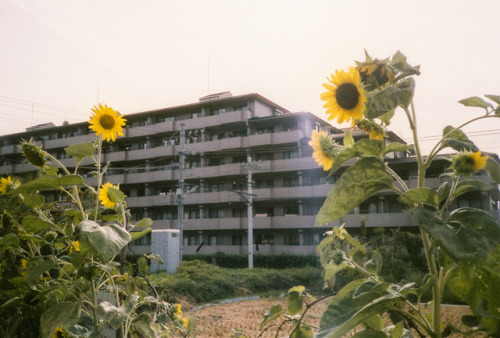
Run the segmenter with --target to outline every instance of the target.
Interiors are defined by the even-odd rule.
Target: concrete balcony
[[[233,138],[228,138],[217,140],[202,142],[186,144],[185,147],[185,152],[194,152],[201,153],[215,151],[219,151],[231,149],[239,149],[243,147],[245,137],[231,137]]]
[[[44,141],[43,144],[43,148],[46,150],[57,148],[63,148],[73,144],[77,144],[81,143],[92,142],[94,141],[96,137],[95,133],[90,133],[90,134],[56,139]]]
[[[293,143],[297,143],[301,138],[305,136],[303,131],[296,130],[294,131],[281,132],[273,133],[267,133],[248,136],[245,141],[244,147],[251,147],[264,146],[278,144]]]
[[[220,114],[220,115],[209,116],[183,120],[179,121],[168,121],[142,126],[125,128],[124,136],[129,138],[138,137],[143,137],[160,133],[178,131],[181,129],[181,124],[184,124],[186,130],[193,129],[201,129],[212,126],[217,126],[238,123],[245,123],[247,119],[247,116],[250,112],[246,109],[241,111],[234,111]]]
[[[133,127],[126,127],[124,131],[124,136],[128,138],[142,137],[168,131],[174,131],[174,121],[167,121],[165,122],[157,123],[143,126]]]
[[[177,204],[175,195],[166,194],[164,195],[147,196],[139,197],[128,197],[126,200],[128,206],[131,207],[137,208],[141,207],[146,208],[157,206],[173,205]]]
[[[185,124],[186,130],[191,129],[202,129],[207,127],[224,125],[238,123],[245,123],[251,111],[245,109],[240,111],[240,110],[223,113],[217,115],[202,117],[180,121],[175,121],[175,126],[176,130],[181,130],[180,125]]]
[[[166,145],[164,146],[156,147],[147,149],[143,149],[131,150],[125,152],[123,160],[125,161],[140,160],[152,159],[160,157],[170,156],[174,156],[174,146],[170,145]],[[111,155],[112,154],[106,154]]]
[[[0,155],[4,155],[11,154],[21,153],[21,151],[18,147],[18,145],[5,145],[7,146],[0,147]]]
[[[289,171],[302,170],[318,168],[318,165],[312,157],[305,157],[301,158],[285,159],[279,160],[275,160],[271,161],[270,166],[270,170],[279,172],[282,171]],[[263,168],[265,163],[263,162]]]
[[[272,199],[275,200],[279,199],[284,200],[288,200],[291,198],[307,198],[326,197],[333,187],[333,184],[320,184],[322,185],[317,185],[294,187],[272,188],[255,188],[252,192],[256,195],[254,198],[255,201]]]

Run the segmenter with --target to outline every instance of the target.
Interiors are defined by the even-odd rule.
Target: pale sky
[[[399,50],[406,55],[410,64],[421,65],[422,74],[417,79],[415,102],[419,119],[418,125],[424,151],[433,144],[448,123],[455,126],[484,113],[480,108],[466,108],[457,103],[462,98],[487,94],[500,95],[500,29],[498,25],[499,0],[391,1],[355,0],[178,0],[1,0],[0,9],[0,135],[23,131],[29,126],[49,122],[59,125],[66,120],[72,123],[88,120],[91,107],[100,101],[125,114],[198,102],[199,98],[210,93],[229,91],[234,95],[258,93],[293,112],[307,111],[326,119],[319,96],[329,73],[354,65],[354,60],[364,60],[364,48],[374,57],[385,58]],[[500,118],[472,125],[465,130],[482,151],[500,153]],[[402,111],[397,111],[397,117],[389,128],[411,143],[411,133]]]

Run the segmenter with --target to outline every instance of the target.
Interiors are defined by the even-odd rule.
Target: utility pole
[[[247,155],[247,166],[248,170],[247,177],[248,201],[247,209],[248,229],[248,267],[253,269],[253,202],[252,179],[252,166],[251,164],[252,160],[249,152]]]
[[[183,244],[183,230],[184,208],[184,178],[185,156],[184,150],[185,140],[185,124],[181,124],[180,137],[179,165],[179,186],[177,190],[178,212],[178,226],[180,235],[179,242],[180,240],[179,255],[179,262],[183,261],[182,260]]]

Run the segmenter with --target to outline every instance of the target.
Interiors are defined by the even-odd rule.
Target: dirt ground
[[[190,337],[236,337],[234,330],[243,331],[247,337],[257,337],[262,331],[259,326],[262,321],[264,316],[274,304],[281,303],[286,310],[286,298],[273,297],[268,299],[248,300],[228,304],[214,305],[188,310],[186,307],[184,315],[192,321],[194,327]],[[461,315],[470,314],[468,307],[456,306],[443,306],[443,314],[442,318],[445,323],[453,322],[457,327],[463,327],[460,322]],[[316,305],[308,311],[303,321],[313,327],[317,327],[322,314],[328,304],[329,299],[326,299]],[[277,322],[260,336],[263,337],[275,337],[277,328],[281,322]],[[292,325],[285,325],[280,332],[279,337],[286,337],[291,333]],[[362,327],[353,331],[345,337],[351,336],[357,331],[362,331]]]

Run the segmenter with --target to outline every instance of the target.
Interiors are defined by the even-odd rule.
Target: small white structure
[[[176,229],[163,229],[159,230],[152,230],[151,239],[151,253],[160,256],[163,262],[152,258],[151,265],[151,272],[155,272],[163,270],[170,274],[170,273],[174,273],[179,265],[180,245],[179,238],[181,233]]]

